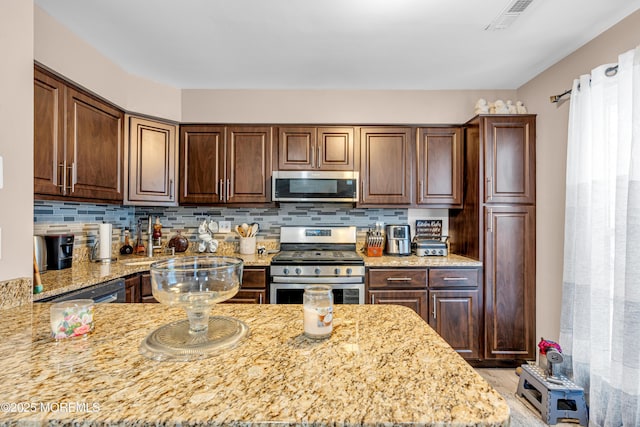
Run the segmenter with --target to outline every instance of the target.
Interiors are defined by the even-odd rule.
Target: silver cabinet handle
[[[223,181],[221,178],[219,181],[219,200],[222,201],[223,201],[224,197],[223,192]]]
[[[432,297],[433,303],[433,309],[432,311],[434,321],[436,318],[437,309],[436,300],[436,296],[435,293]]]
[[[259,304],[263,304],[263,296],[261,292],[259,295]]]
[[[373,294],[370,295],[370,300],[371,304],[375,304],[375,295]]]
[[[321,163],[320,158],[321,160],[321,151],[319,143],[316,148],[317,148],[317,157],[316,155],[317,168],[319,168],[321,167]]]
[[[169,182],[169,196],[170,200],[173,200],[173,179],[170,179]]]
[[[72,162],[71,166],[67,166],[69,175],[69,184],[66,188],[72,193],[73,193],[76,179],[76,163]]]
[[[491,200],[492,198],[492,179],[491,177],[487,177],[486,179],[487,187],[486,185],[487,191],[487,200]]]
[[[59,184],[57,184],[57,188],[58,186],[61,194],[65,195],[66,188],[65,183],[66,178],[66,174],[64,173],[65,169],[65,164],[61,162],[58,166],[58,180]]]
[[[446,281],[465,281],[469,279],[466,277],[444,277],[443,280]]]
[[[419,202],[421,202],[425,200],[425,199],[423,191],[423,180],[419,180],[419,193],[418,198],[419,196]]]
[[[492,219],[493,218],[492,209],[489,209],[489,210],[487,214],[487,219],[488,227],[487,229],[489,233],[491,233],[493,232],[493,228]]]
[[[361,202],[365,202],[365,198],[364,185],[364,180],[362,180],[361,183],[361,195],[360,199],[363,201]]]
[[[400,277],[396,278],[390,277],[392,278],[388,278],[385,280],[392,282],[410,282],[412,279],[409,277]]]
[[[226,198],[228,202],[233,196],[233,193],[231,192],[230,179],[227,179],[226,182],[227,195]]]

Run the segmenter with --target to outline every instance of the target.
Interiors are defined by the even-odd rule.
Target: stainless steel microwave
[[[297,202],[358,202],[358,172],[352,171],[274,171],[272,175],[272,201]]]

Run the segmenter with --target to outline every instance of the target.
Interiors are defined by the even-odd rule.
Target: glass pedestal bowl
[[[155,360],[174,360],[187,361],[205,358],[221,350],[235,347],[248,333],[248,327],[239,320],[223,316],[210,316],[210,310],[216,303],[224,301],[234,296],[238,291],[242,280],[243,262],[240,258],[209,256],[173,258],[151,264],[150,269],[153,296],[160,303],[172,307],[182,307],[186,311],[188,320],[176,321],[165,325],[150,333],[140,344],[140,354]]]

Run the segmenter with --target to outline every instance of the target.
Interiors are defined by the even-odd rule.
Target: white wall
[[[566,158],[566,147],[569,107],[568,96],[563,103],[551,104],[548,98],[572,88],[573,79],[604,63],[617,62],[618,55],[640,44],[640,11],[637,11],[569,56],[548,69],[517,90],[518,95],[528,106],[531,111],[537,114],[537,248],[537,308],[536,313],[538,337],[543,337],[554,340],[558,339],[560,322],[563,257]]]
[[[181,90],[129,74],[54,19],[36,5],[33,19],[35,23],[35,43],[33,52],[36,61],[117,105],[124,110],[176,121],[180,121],[181,99]]]
[[[0,188],[0,220],[1,236],[0,281],[32,277],[33,265],[32,260],[33,242],[32,238],[33,220],[33,7],[32,1],[16,0],[3,0],[0,4],[0,54],[2,61],[0,68],[0,130],[0,155],[3,159],[3,188]]]

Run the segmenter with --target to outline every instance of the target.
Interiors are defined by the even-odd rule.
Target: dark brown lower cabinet
[[[392,304],[405,306],[410,308],[426,320],[428,315],[428,295],[426,290],[422,291],[410,290],[411,291],[401,290],[369,290],[369,303],[374,304]]]
[[[263,304],[268,303],[267,294],[267,281],[268,273],[266,267],[245,267],[243,273],[242,287],[235,296],[224,302],[229,303]]]
[[[238,293],[232,298],[225,302],[230,303],[245,303],[250,304],[254,303],[259,304],[268,303],[267,294],[267,267],[255,267],[253,268],[245,268],[243,274],[243,281],[242,286]],[[151,282],[150,273],[146,272],[131,276],[125,278],[125,284],[127,291],[127,295],[126,302],[159,303],[153,296]]]
[[[138,274],[135,275],[131,276],[125,278],[125,292],[126,290],[125,299],[126,303],[140,303],[140,278]]]
[[[480,325],[480,315],[481,311],[479,291],[475,290],[429,290],[430,302],[429,325],[453,348],[466,359],[477,359],[481,358],[480,341],[481,332]]]
[[[151,282],[150,273],[140,273],[140,302],[145,303],[158,303],[158,301],[153,297],[152,290]]]
[[[521,360],[534,360],[536,356],[535,313],[535,206],[485,206],[487,221],[485,235],[485,309],[486,337],[485,358],[492,359]]]

